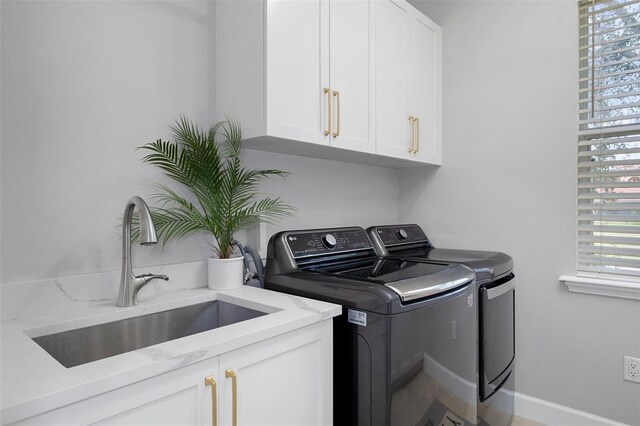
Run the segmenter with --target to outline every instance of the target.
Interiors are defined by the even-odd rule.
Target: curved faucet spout
[[[140,232],[139,239],[141,245],[153,245],[157,243],[157,237],[150,211],[145,201],[140,196],[133,196],[128,200],[124,210],[123,223],[123,237],[125,232],[129,235],[129,239],[123,240],[123,252],[126,247],[130,247],[130,241],[131,223],[134,210],[137,209],[139,218],[139,228]]]
[[[131,225],[134,209],[138,210],[140,230],[139,239],[141,245],[152,245],[157,243],[157,238],[153,222],[149,208],[143,199],[137,196],[133,196],[126,203],[123,217],[122,258],[121,280],[118,297],[116,304],[119,307],[123,307],[132,306],[137,304],[137,295],[141,288],[153,279],[170,279],[165,275],[145,274],[136,277],[133,273],[131,258]]]

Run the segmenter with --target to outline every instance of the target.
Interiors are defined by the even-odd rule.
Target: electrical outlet
[[[640,359],[627,356],[624,356],[624,380],[633,382],[640,383]]]

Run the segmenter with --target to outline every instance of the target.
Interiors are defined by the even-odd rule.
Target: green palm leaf
[[[208,232],[216,239],[213,252],[223,259],[232,254],[233,233],[257,222],[275,223],[283,218],[293,216],[296,209],[279,198],[269,197],[257,199],[261,195],[258,190],[261,180],[272,177],[287,177],[287,172],[274,169],[245,169],[240,164],[241,132],[240,124],[232,120],[223,121],[205,131],[182,115],[170,128],[174,137],[173,141],[158,140],[137,148],[147,152],[142,161],[160,168],[164,174],[181,185],[175,188],[164,185],[158,185],[159,192],[153,196],[160,206],[152,210],[152,216],[162,243],[196,232]],[[182,195],[186,191],[191,194],[192,202]],[[220,135],[224,140],[218,142]],[[134,238],[138,235],[134,229]]]

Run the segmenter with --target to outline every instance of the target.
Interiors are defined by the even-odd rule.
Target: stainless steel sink
[[[120,354],[153,345],[266,315],[267,313],[247,308],[223,301],[213,301],[121,320],[32,338],[39,345],[64,366],[69,368]]]

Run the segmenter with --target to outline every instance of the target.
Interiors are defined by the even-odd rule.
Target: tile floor
[[[476,424],[476,415],[481,419],[480,424],[498,426],[544,426],[543,424],[516,416],[511,420],[511,416],[493,406],[480,407],[476,412],[476,406],[470,406],[442,386],[434,379],[421,370],[410,381],[393,394],[391,408],[392,426],[400,426],[420,424],[435,425],[445,425],[453,424],[463,426]]]
[[[514,416],[512,421],[511,426],[544,426],[544,424],[540,423],[530,420],[516,416]]]

